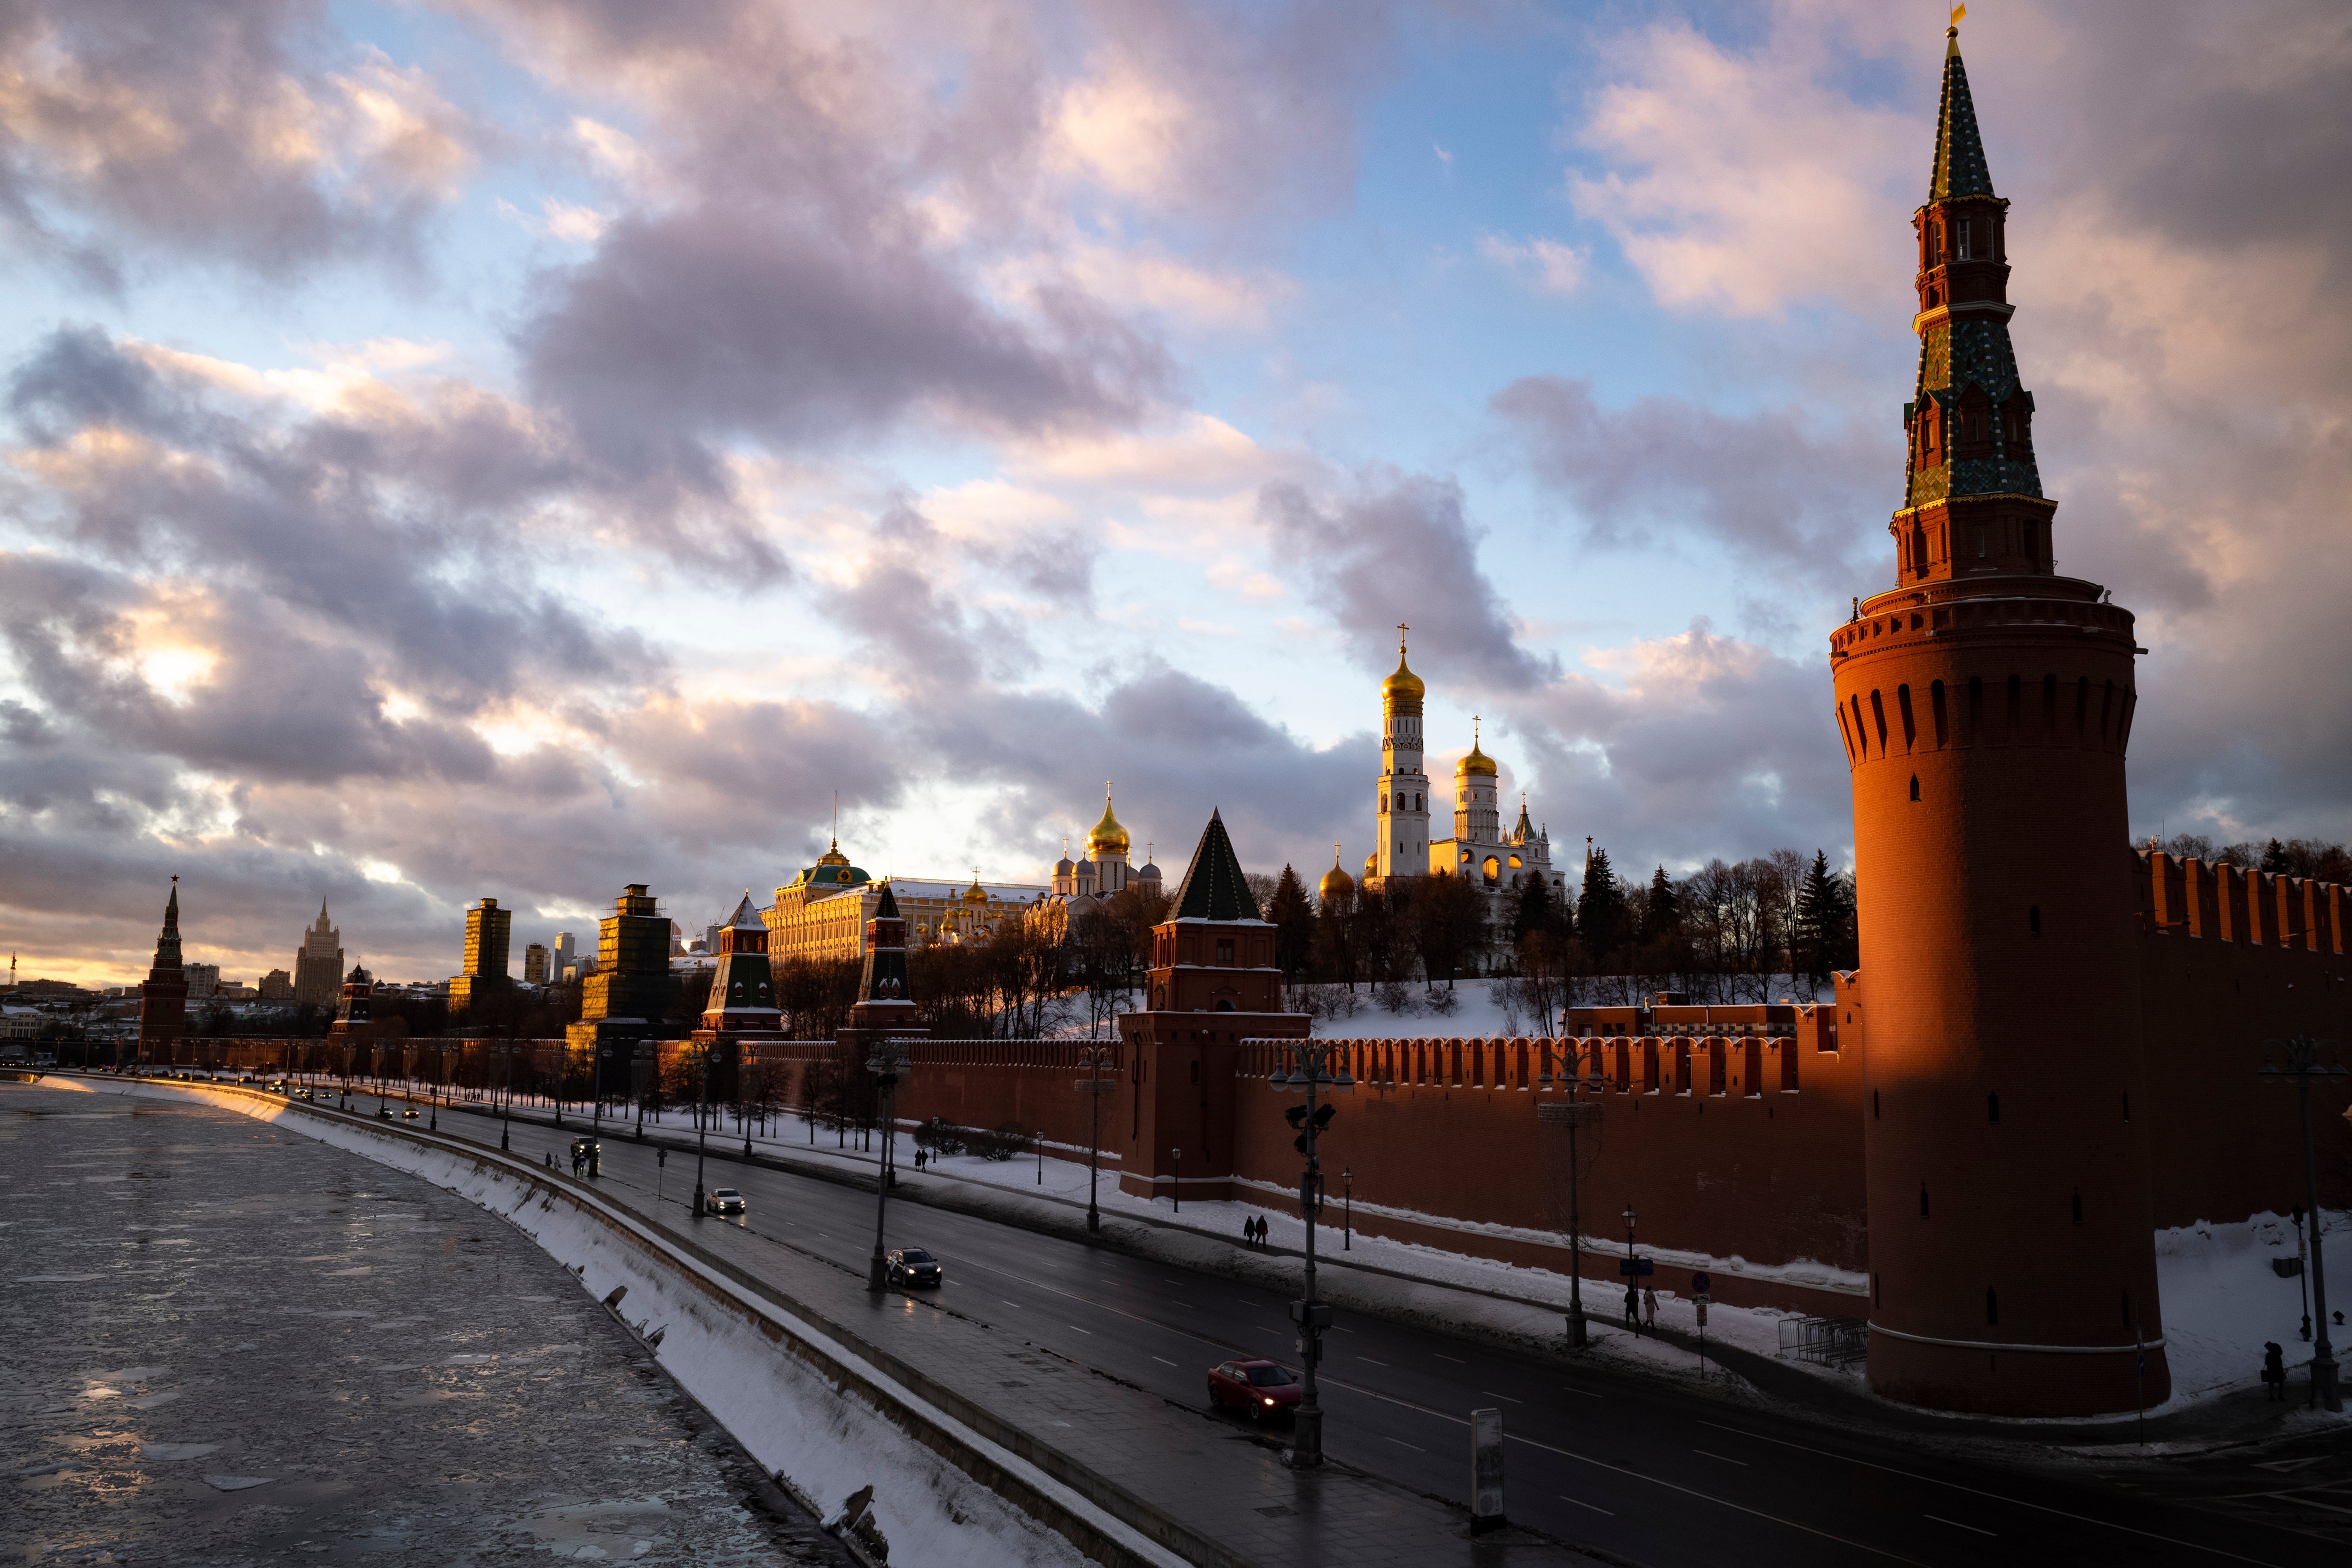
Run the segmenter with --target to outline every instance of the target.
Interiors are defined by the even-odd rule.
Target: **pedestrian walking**
[[[1640,1323],[1638,1316],[1638,1296],[1637,1288],[1630,1282],[1625,1291],[1623,1315],[1625,1324],[1638,1335],[1640,1332]]]
[[[1243,1227],[1243,1235],[1245,1247],[1255,1247],[1255,1221],[1253,1218],[1245,1216]]]
[[[1644,1287],[1643,1299],[1644,1323],[1648,1331],[1654,1333],[1657,1301],[1654,1287]]]
[[[2275,1402],[2284,1401],[2285,1375],[2282,1347],[2277,1342],[2266,1342],[2264,1348],[2264,1361],[2260,1378],[2268,1385],[2267,1399]]]

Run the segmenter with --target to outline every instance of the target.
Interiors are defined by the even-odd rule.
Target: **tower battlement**
[[[2297,878],[2145,849],[2136,852],[2137,907],[2144,934],[2336,956],[2345,954],[2345,921],[2352,912],[2352,894],[2342,885],[2309,878]]]

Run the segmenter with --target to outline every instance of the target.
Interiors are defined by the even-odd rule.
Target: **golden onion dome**
[[[1384,704],[1392,706],[1403,706],[1408,711],[1417,711],[1426,694],[1425,684],[1411,671],[1407,663],[1405,646],[1401,640],[1398,668],[1381,684]]]
[[[1484,753],[1481,747],[1479,733],[1480,719],[1474,715],[1474,743],[1472,750],[1457,763],[1455,771],[1457,781],[1474,776],[1496,777],[1498,771],[1496,764]]]
[[[1318,885],[1318,897],[1327,904],[1335,898],[1353,894],[1355,882],[1343,868],[1335,854],[1335,864],[1323,876]]]
[[[1112,810],[1110,796],[1107,790],[1105,810],[1101,819],[1087,837],[1087,845],[1089,852],[1096,855],[1113,854],[1123,858],[1129,852],[1131,841],[1127,831],[1118,821]]]
[[[989,896],[975,875],[975,882],[962,894],[962,901],[967,904],[984,904],[989,902]]]

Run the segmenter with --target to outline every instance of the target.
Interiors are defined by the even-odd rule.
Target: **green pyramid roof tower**
[[[1955,25],[1948,33],[1948,47],[1929,195],[1930,203],[1971,196],[1990,196],[1994,193],[1964,65],[1958,47],[1958,29]]]
[[[1258,922],[1260,915],[1218,811],[1214,810],[1173,899],[1170,919],[1227,922]]]

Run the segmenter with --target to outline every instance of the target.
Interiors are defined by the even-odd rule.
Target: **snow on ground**
[[[2265,1341],[2280,1343],[2292,1374],[2311,1357],[2312,1347],[2299,1336],[2307,1281],[2276,1277],[2271,1260],[2296,1256],[2295,1227],[2289,1218],[2266,1213],[2235,1224],[2200,1224],[2157,1232],[2156,1242],[2167,1352],[2175,1383],[2174,1406],[2237,1388],[2256,1389]],[[2352,1213],[2329,1210],[2321,1239],[2330,1312],[2352,1313]],[[2340,1361],[2345,1358],[2352,1328],[2331,1325],[2331,1338]]]
[[[1317,1037],[1337,1039],[1538,1037],[1548,1032],[1544,1018],[1512,998],[1517,982],[1507,979],[1460,979],[1450,988],[1360,986],[1351,994],[1343,987],[1316,987],[1323,1004],[1345,1009],[1352,997],[1353,1013],[1317,1018],[1313,1030]],[[1739,1006],[1760,1000],[1809,1002],[1816,999],[1811,983],[1800,977],[1779,974],[1764,979],[1759,988],[1744,989]],[[1616,987],[1626,996],[1648,996],[1660,988],[1657,983],[1624,979]],[[1587,1005],[1594,998],[1589,984],[1576,1005]]]

